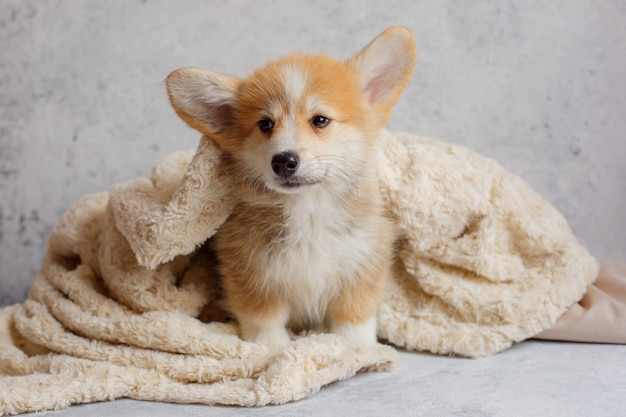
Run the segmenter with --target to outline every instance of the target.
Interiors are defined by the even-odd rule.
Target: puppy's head
[[[178,115],[188,124],[208,137],[231,156],[248,180],[282,193],[300,192],[324,183],[334,187],[348,182],[366,168],[372,141],[388,120],[391,109],[408,83],[415,63],[415,51],[412,35],[407,28],[393,27],[386,30],[349,61],[341,62],[322,55],[313,56],[294,54],[268,64],[243,80],[199,69],[185,68],[174,71],[165,80],[171,103]]]

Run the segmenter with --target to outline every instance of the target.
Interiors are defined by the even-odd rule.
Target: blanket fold
[[[145,400],[250,406],[282,403],[304,398],[327,384],[364,371],[388,370],[397,363],[398,353],[388,344],[357,349],[336,335],[314,331],[296,335],[286,348],[276,352],[238,338],[236,322],[229,321],[222,310],[219,278],[208,242],[238,202],[222,165],[222,153],[206,138],[202,138],[196,152],[178,152],[156,163],[150,178],[141,178],[113,186],[110,191],[83,197],[68,210],[50,237],[45,257],[25,303],[0,310],[0,415],[60,408],[73,404],[127,397]],[[379,159],[380,191],[397,230],[393,273],[378,314],[378,338],[401,348],[473,357],[493,354],[551,327],[560,315],[581,297],[598,272],[598,264],[576,240],[562,216],[524,182],[493,162],[466,149],[408,135],[382,132]]]

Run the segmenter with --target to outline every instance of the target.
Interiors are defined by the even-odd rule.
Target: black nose
[[[286,151],[275,155],[272,158],[271,164],[273,172],[278,175],[284,178],[288,178],[294,174],[297,171],[299,163],[299,159],[298,155],[290,151]]]

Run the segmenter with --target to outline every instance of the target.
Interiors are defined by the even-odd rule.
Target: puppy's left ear
[[[389,28],[378,36],[360,52],[349,61],[348,65],[354,68],[360,75],[361,88],[371,106],[379,112],[383,118],[382,122],[385,124],[392,108],[408,84],[414,68],[416,60],[415,44],[410,30],[400,26],[395,26]]]

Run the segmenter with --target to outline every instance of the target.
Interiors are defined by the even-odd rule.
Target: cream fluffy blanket
[[[393,347],[381,344],[370,348],[354,348],[335,335],[318,332],[295,335],[286,349],[275,352],[238,339],[236,324],[221,320],[219,283],[206,242],[223,223],[238,200],[220,166],[220,152],[204,137],[196,152],[179,152],[156,163],[151,178],[142,178],[112,187],[109,192],[87,196],[73,204],[52,234],[40,273],[36,277],[26,302],[0,310],[0,416],[122,397],[185,403],[252,405],[277,404],[304,398],[329,383],[363,371],[388,370],[399,358]],[[579,300],[598,272],[595,260],[579,245],[562,216],[523,181],[502,169],[497,163],[462,148],[407,135],[382,132],[379,161],[380,190],[398,229],[394,273],[379,312],[378,338],[401,348],[472,357],[493,354],[549,328],[568,306]]]

